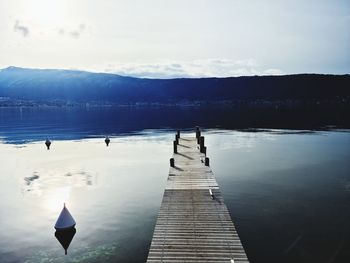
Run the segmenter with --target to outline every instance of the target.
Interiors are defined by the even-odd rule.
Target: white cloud
[[[206,76],[227,76],[265,74],[281,74],[280,69],[289,74],[307,72],[341,74],[350,73],[349,0],[330,1],[324,0],[249,1],[175,0],[164,1],[160,0],[142,1],[107,1],[103,4],[96,0],[49,0],[0,0],[0,52],[1,56],[0,67],[15,65],[46,68],[71,68],[90,69],[107,70],[113,72],[151,77]],[[204,58],[226,58],[208,60]],[[107,66],[108,62],[114,65]]]
[[[137,77],[152,78],[161,78],[198,77],[224,77],[241,76],[264,75],[280,75],[285,73],[281,70],[272,68],[270,69],[262,69],[254,59],[239,60],[217,59],[208,59],[204,60],[184,61],[174,61],[154,63],[136,63],[118,64],[112,63],[107,66],[104,71],[117,74]]]
[[[29,36],[29,27],[25,26],[18,21],[20,20],[16,20],[13,28],[14,31],[19,33],[22,34],[23,37],[25,37]]]
[[[279,69],[278,69],[266,69],[268,70],[264,70],[263,75],[281,75],[285,73],[281,70]]]
[[[80,24],[80,25],[74,28],[61,28],[58,30],[58,34],[64,36],[66,35],[74,38],[78,38],[85,32],[86,26],[85,24]]]

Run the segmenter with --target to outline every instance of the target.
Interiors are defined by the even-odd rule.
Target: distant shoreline
[[[270,100],[266,99],[242,100],[243,99],[229,100],[188,100],[164,102],[134,102],[124,103],[120,102],[98,101],[80,102],[76,101],[56,100],[39,101],[35,100],[18,99],[6,98],[0,97],[0,107],[4,108],[7,107],[55,107],[59,108],[64,107],[221,107],[230,108],[253,109],[301,109],[308,106],[319,107],[349,107],[350,110],[350,97],[323,99],[310,99],[308,100],[298,99]]]

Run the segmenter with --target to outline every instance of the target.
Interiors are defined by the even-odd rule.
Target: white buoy
[[[76,223],[74,219],[66,207],[64,202],[64,206],[58,218],[54,227],[57,230],[62,230],[72,228],[76,225]]]

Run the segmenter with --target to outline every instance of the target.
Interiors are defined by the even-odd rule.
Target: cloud
[[[15,32],[19,32],[24,37],[30,36],[29,35],[29,28],[23,25],[21,25],[21,24],[17,19],[13,28],[13,29]]]
[[[58,30],[58,34],[65,36],[65,35],[69,36],[73,38],[78,38],[83,34],[86,29],[86,25],[84,24],[80,24],[80,25],[76,27],[73,29],[69,29],[61,28]]]
[[[268,69],[263,71],[263,75],[281,75],[285,73],[281,70],[279,69],[278,69]]]
[[[75,38],[79,38],[81,33],[77,30],[73,30],[69,32],[69,34],[70,36]]]
[[[241,76],[264,75],[280,75],[285,73],[282,70],[273,68],[262,69],[254,59],[239,60],[217,59],[208,59],[204,60],[184,61],[175,61],[156,63],[152,64],[144,63],[111,64],[110,64],[103,70],[106,72],[129,76],[149,78],[178,78],[187,77],[191,78],[204,77],[226,77]]]

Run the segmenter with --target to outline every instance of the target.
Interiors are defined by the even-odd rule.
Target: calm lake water
[[[95,120],[96,129],[84,118],[54,115],[52,119],[50,114],[11,114],[1,111],[0,135],[3,139],[0,143],[0,185],[1,189],[0,208],[0,262],[145,262],[150,244],[168,173],[169,158],[172,154],[173,131],[168,130],[182,125],[164,125],[163,129],[145,129],[133,126],[133,120],[127,125],[121,120],[119,129],[111,139],[110,147],[106,147],[102,138],[94,138],[113,130],[108,119]],[[262,130],[258,132],[216,129],[204,130],[211,165],[249,258],[253,262],[350,262],[350,131],[327,131],[309,132],[293,130]],[[76,233],[66,254],[54,235],[54,225],[64,201],[77,222]],[[42,140],[48,135],[55,140],[48,152]]]

